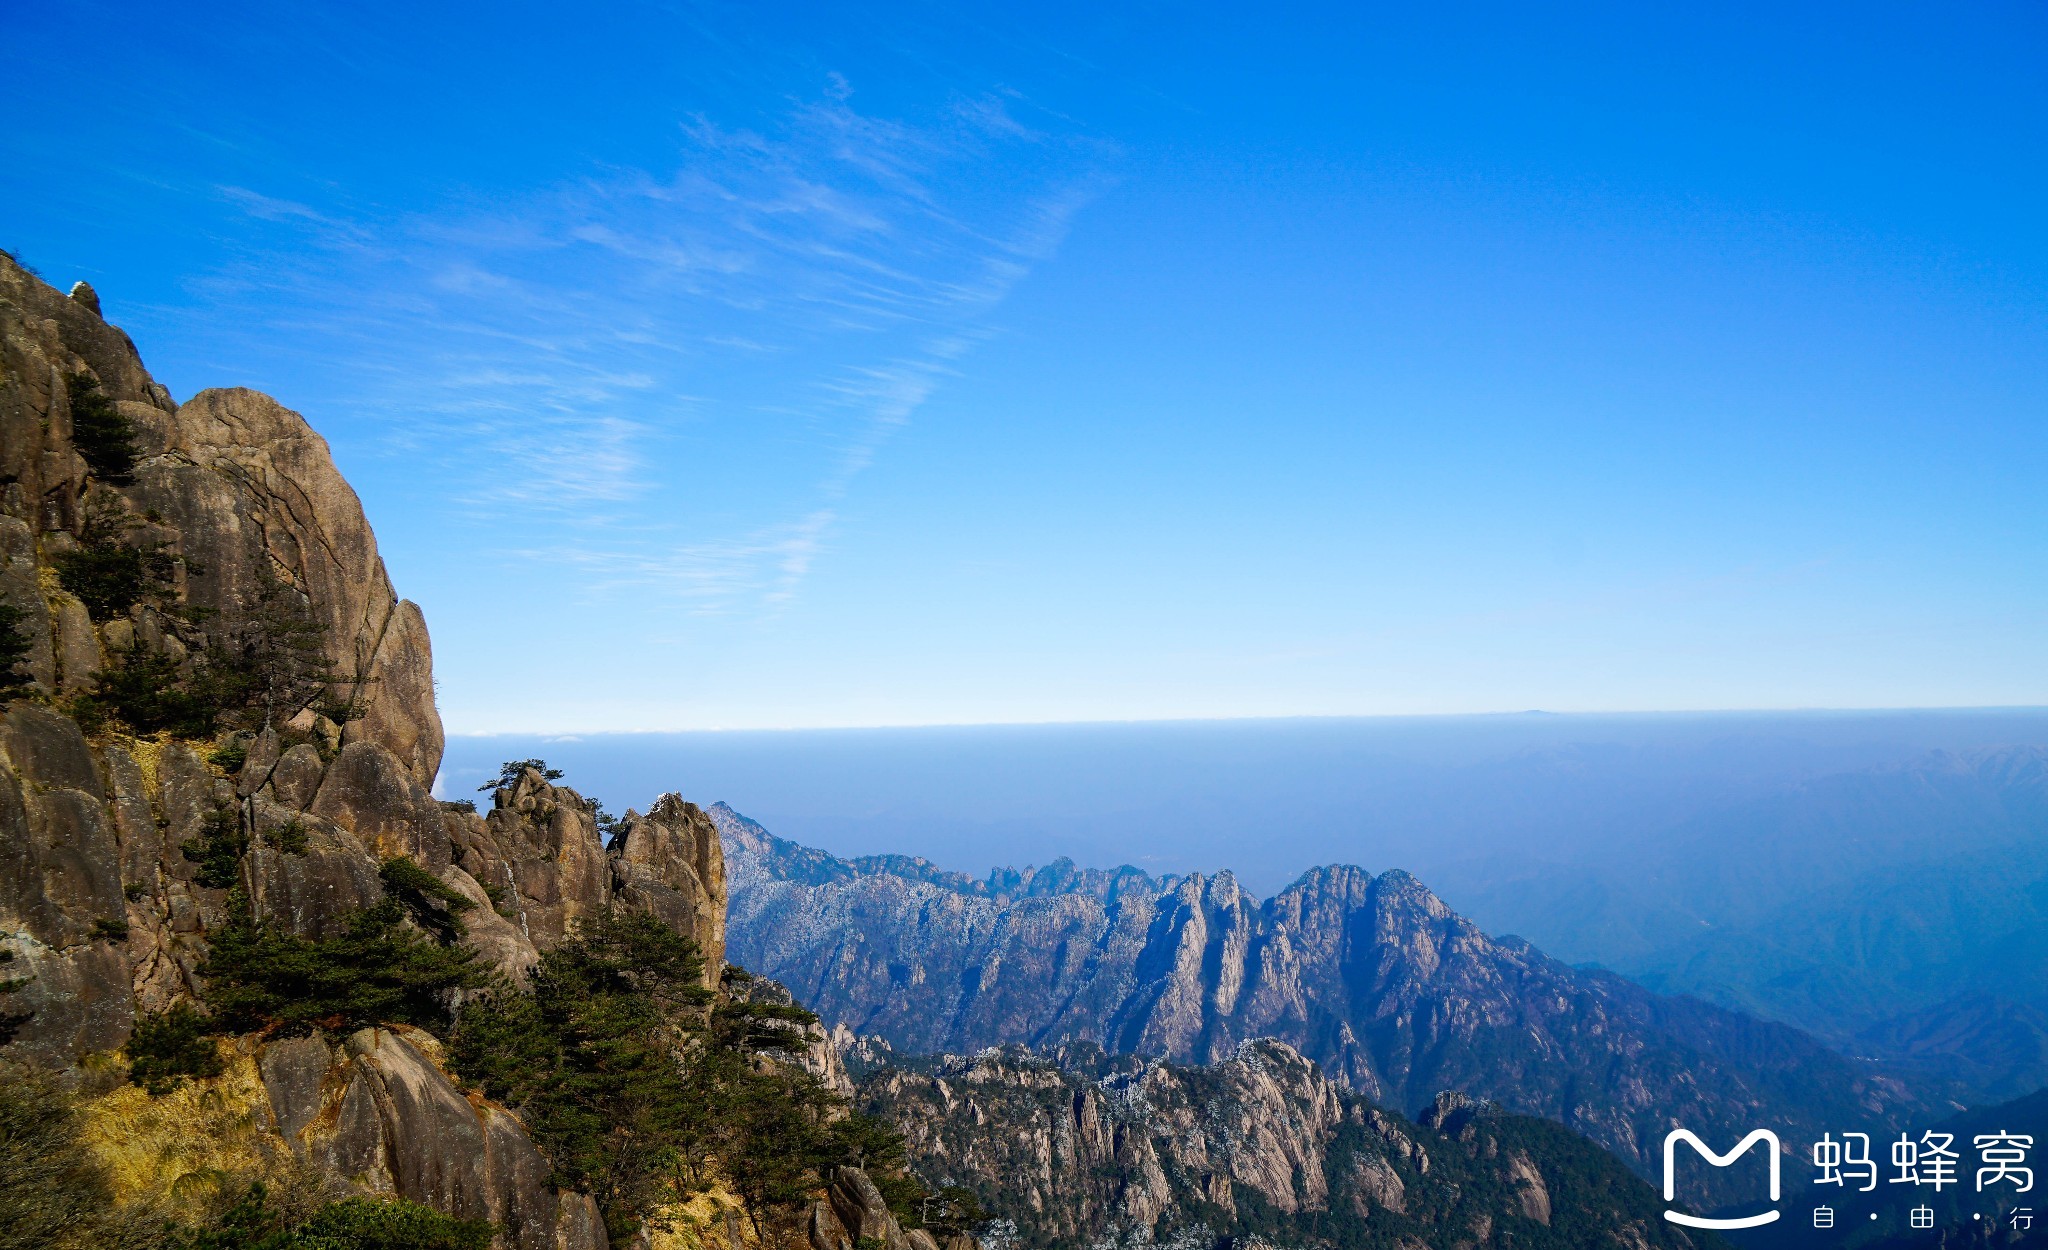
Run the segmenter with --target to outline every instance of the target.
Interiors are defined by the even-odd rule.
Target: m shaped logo
[[[1766,1144],[1769,1174],[1769,1197],[1772,1203],[1779,1202],[1781,1191],[1780,1141],[1772,1131],[1763,1129],[1752,1131],[1725,1155],[1714,1152],[1697,1135],[1686,1129],[1675,1129],[1666,1136],[1663,1149],[1663,1195],[1667,1203],[1675,1201],[1676,1179],[1676,1148],[1681,1141],[1690,1146],[1712,1166],[1726,1168],[1760,1142]],[[1709,1229],[1735,1229],[1756,1227],[1776,1221],[1781,1216],[1777,1210],[1736,1218],[1714,1218],[1695,1216],[1667,1208],[1664,1214],[1668,1221],[1689,1227]]]

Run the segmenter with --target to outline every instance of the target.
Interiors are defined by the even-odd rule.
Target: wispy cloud
[[[288,283],[311,332],[352,342],[358,412],[387,425],[393,450],[449,459],[449,495],[466,516],[546,541],[505,548],[579,570],[592,587],[670,596],[693,612],[769,611],[794,596],[824,551],[855,482],[891,438],[996,327],[992,315],[1033,267],[1052,255],[1096,184],[1106,151],[1012,94],[959,95],[918,123],[861,112],[852,84],[834,74],[767,124],[737,127],[703,115],[680,121],[670,161],[658,167],[605,169],[537,191],[372,225],[241,187],[218,191],[255,221],[301,231],[313,257],[283,272],[228,274],[222,280]]]

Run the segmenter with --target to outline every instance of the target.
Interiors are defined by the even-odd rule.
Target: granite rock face
[[[430,794],[444,744],[424,618],[392,589],[363,509],[320,438],[298,414],[251,390],[209,390],[180,405],[148,376],[127,336],[104,320],[90,286],[64,296],[0,255],[0,599],[21,611],[28,685],[0,708],[0,960],[0,1015],[27,1017],[0,1054],[62,1069],[124,1045],[138,1015],[202,999],[207,932],[227,920],[231,894],[190,849],[215,836],[239,839],[234,883],[253,915],[302,936],[331,936],[351,913],[384,897],[380,866],[405,855],[472,902],[463,939],[503,975],[518,978],[582,919],[613,905],[652,912],[698,940],[713,984],[722,969],[725,887],[720,843],[705,813],[672,795],[628,820],[608,851],[596,831],[594,805],[528,771],[497,791],[485,816]],[[350,1184],[500,1223],[504,1246],[577,1250],[606,1244],[589,1197],[550,1188],[548,1165],[514,1115],[454,1088],[427,1034],[370,1028],[340,1041],[242,1039],[260,1050],[270,1123],[295,1153]],[[140,737],[74,715],[112,667],[147,660],[189,676],[201,657],[282,601],[303,623],[322,678],[288,705],[258,704],[243,728],[199,742],[164,733]],[[163,583],[124,610],[94,609],[62,588],[63,559],[112,532],[114,545],[153,555]],[[136,455],[130,469],[92,468],[74,436],[73,403],[84,394],[130,421]]]
[[[902,1061],[871,1073],[860,1083],[860,1103],[906,1130],[913,1159],[930,1178],[972,1188],[996,1220],[989,1241],[1029,1250],[1054,1247],[1321,1245],[1476,1246],[1484,1244],[1687,1246],[1701,1244],[1663,1219],[1657,1194],[1604,1152],[1558,1126],[1454,1097],[1413,1123],[1347,1091],[1282,1042],[1246,1042],[1219,1063],[1201,1068],[1115,1057],[1085,1043],[1042,1052],[1011,1046],[971,1056]]]
[[[548,1185],[549,1165],[513,1115],[486,1102],[468,1100],[445,1075],[433,1038],[410,1029],[363,1029],[335,1047],[316,1035],[267,1044],[258,1057],[274,1123],[296,1154],[370,1192],[399,1194],[462,1218],[487,1219],[500,1226],[503,1246],[520,1250],[553,1250],[562,1245],[592,1245],[588,1230],[603,1228],[588,1195],[559,1192]]]
[[[1408,873],[1316,868],[1269,900],[1250,897],[1228,873],[1156,880],[1132,869],[1081,874],[1068,865],[974,881],[909,860],[840,861],[778,839],[723,805],[709,809],[725,841],[731,896],[728,939],[734,960],[785,983],[827,1021],[910,1053],[965,1052],[1000,1044],[1054,1045],[1075,1041],[1193,1064],[1222,1062],[1253,1038],[1278,1037],[1315,1061],[1347,1088],[1385,1105],[1419,1112],[1442,1090],[1458,1090],[1571,1126],[1650,1175],[1670,1124],[1722,1135],[1769,1123],[1789,1141],[1847,1122],[1903,1126],[1928,1105],[1915,1089],[1875,1068],[1843,1057],[1797,1031],[1684,999],[1661,997],[1612,975],[1571,969],[1516,938],[1493,939],[1455,914]]]
[[[714,976],[724,961],[724,917],[726,890],[723,850],[717,831],[706,812],[672,794],[662,796],[644,817],[629,811],[608,849],[611,886],[621,903],[656,916],[677,931],[694,935],[705,956],[707,976]]]
[[[184,587],[188,603],[231,620],[256,600],[264,576],[281,577],[305,595],[324,629],[325,652],[340,680],[334,695],[354,712],[344,736],[383,747],[421,785],[432,784],[445,741],[431,686],[431,654],[418,607],[396,598],[359,500],[332,462],[327,446],[302,417],[256,391],[232,389],[201,392],[157,424],[162,449],[138,469],[133,493],[140,510],[161,515],[178,551],[198,567]]]

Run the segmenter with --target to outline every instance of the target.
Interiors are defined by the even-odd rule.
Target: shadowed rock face
[[[0,1011],[30,1016],[4,1054],[60,1068],[125,1044],[137,1015],[198,998],[208,930],[225,921],[229,890],[203,884],[184,846],[224,822],[249,840],[238,875],[254,914],[307,937],[332,934],[350,913],[383,897],[380,864],[406,855],[472,901],[465,939],[504,975],[520,976],[582,919],[613,905],[650,911],[698,940],[714,984],[723,959],[724,877],[719,839],[704,812],[672,795],[626,825],[607,853],[586,800],[529,771],[495,794],[488,817],[441,805],[429,793],[443,749],[427,631],[416,607],[395,597],[359,502],[304,419],[252,390],[208,391],[179,406],[144,371],[127,337],[102,319],[91,289],[67,298],[0,256],[0,599],[21,611],[32,687],[0,711],[0,980],[25,982],[0,998]],[[347,1182],[502,1224],[506,1246],[575,1250],[606,1244],[590,1199],[550,1188],[547,1164],[513,1115],[456,1091],[426,1034],[365,1029],[336,1046],[316,1038],[239,1043],[259,1050],[271,1122],[296,1152]],[[311,614],[332,680],[320,705],[271,717],[236,766],[212,744],[85,733],[65,711],[67,697],[90,691],[108,659],[145,651],[187,664],[195,642],[250,619],[261,591],[281,586]],[[90,494],[127,513],[128,536],[178,557],[170,591],[183,623],[143,605],[102,621],[59,586],[55,557],[80,545]],[[140,458],[127,481],[95,481],[74,442],[68,376],[85,373],[135,426]]]
[[[861,1081],[859,1101],[906,1130],[913,1159],[927,1176],[973,1189],[1009,1235],[991,1238],[1020,1248],[1172,1244],[1190,1248],[1253,1244],[1464,1246],[1511,1244],[1690,1246],[1700,1243],[1662,1218],[1657,1194],[1609,1155],[1559,1127],[1446,1095],[1413,1124],[1347,1092],[1284,1043],[1246,1042],[1217,1065],[1193,1068],[1107,1056],[1090,1045],[1038,1053],[1018,1047],[883,1067]]]
[[[1111,1050],[1206,1064],[1229,1058],[1247,1039],[1278,1037],[1313,1059],[1349,1088],[1388,1105],[1419,1111],[1441,1090],[1459,1090],[1567,1124],[1651,1175],[1664,1133],[1673,1122],[1721,1135],[1769,1124],[1788,1140],[1849,1122],[1903,1126],[1926,1105],[1895,1078],[1837,1055],[1799,1032],[1689,1000],[1659,997],[1617,977],[1565,967],[1518,939],[1487,937],[1403,871],[1376,875],[1343,865],[1316,869],[1264,902],[1248,896],[1228,873],[1156,881],[1139,873],[1085,874],[1043,869],[1034,880],[972,882],[919,865],[842,861],[781,841],[721,805],[709,809],[725,841],[732,894],[728,940],[735,960],[781,982],[826,1019],[914,1054],[1087,1040]]]
[[[601,1244],[601,1220],[587,1195],[557,1192],[547,1184],[549,1165],[514,1116],[500,1108],[466,1099],[442,1071],[433,1038],[409,1029],[363,1029],[336,1047],[316,1035],[264,1045],[258,1059],[272,1119],[296,1152],[369,1191],[403,1195],[462,1218],[486,1219],[500,1225],[502,1244],[522,1250],[555,1250],[557,1246]]]

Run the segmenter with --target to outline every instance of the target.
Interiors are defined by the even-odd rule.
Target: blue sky
[[[458,733],[1480,711],[2048,704],[2048,263],[2041,226],[2048,133],[2048,15],[2038,6],[1386,6],[1378,8],[825,6],[127,6],[78,3],[13,11],[0,83],[0,240],[61,284],[88,277],[173,393],[251,384],[308,414],[362,494],[400,590],[427,609],[447,722]]]

